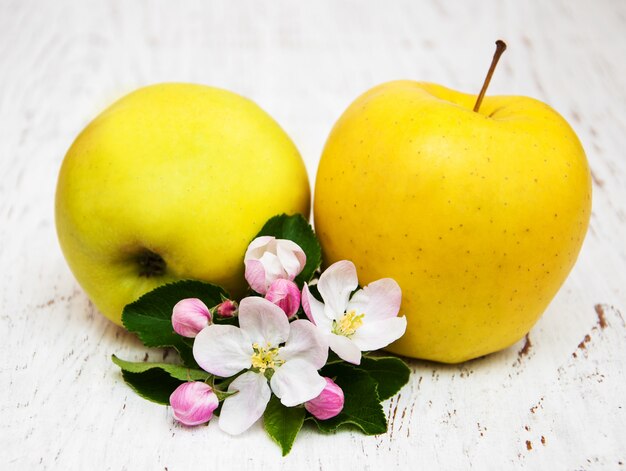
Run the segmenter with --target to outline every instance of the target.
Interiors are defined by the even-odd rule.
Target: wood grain
[[[207,469],[470,469],[622,469],[626,460],[626,322],[626,61],[626,3],[617,1],[485,2],[399,1],[195,1],[182,4],[162,1],[107,2],[0,0],[0,344],[2,351],[0,395],[0,468],[5,469]],[[493,41],[501,36],[509,45],[488,93],[529,95],[550,103],[572,124],[586,149],[593,172],[594,203],[590,230],[576,267],[550,307],[525,340],[501,353],[453,367],[412,360],[411,382],[385,405],[391,428],[385,436],[369,437],[346,431],[331,437],[304,430],[286,459],[257,426],[238,438],[227,437],[214,424],[190,430],[175,424],[168,409],[139,399],[125,386],[110,359],[112,352],[129,359],[158,359],[161,353],[145,350],[137,340],[97,314],[69,271],[56,242],[53,213],[56,176],[65,151],[79,131],[108,103],[136,87],[160,81],[190,81],[225,87],[254,99],[286,129],[301,150],[312,181],[324,141],[334,121],[356,96],[380,82],[401,78],[426,80],[477,93],[492,54]]]

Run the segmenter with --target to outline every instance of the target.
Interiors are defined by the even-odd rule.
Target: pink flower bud
[[[185,425],[194,426],[208,422],[213,417],[213,411],[218,407],[219,403],[218,399],[211,387],[203,382],[197,381],[184,383],[177,387],[170,397],[170,404],[173,410],[174,418]]]
[[[182,336],[187,337],[194,338],[200,331],[211,323],[211,315],[209,310],[205,304],[199,299],[195,298],[188,298],[180,301],[174,306],[172,316],[172,323],[175,332]]]
[[[216,311],[218,316],[225,318],[229,318],[233,317],[237,314],[238,308],[238,302],[231,300],[226,300],[217,306]]]
[[[288,239],[277,239],[272,236],[263,236],[255,239],[250,243],[244,257],[245,269],[245,277],[252,289],[260,294],[265,295],[271,284],[278,279],[284,279],[293,280],[303,269],[306,263],[306,255],[300,246]]]
[[[295,315],[299,308],[301,296],[300,291],[295,283],[292,281],[284,279],[276,279],[270,286],[265,296],[266,299],[280,307],[285,312],[288,317]]]
[[[319,396],[305,403],[305,409],[315,417],[321,420],[327,420],[339,414],[343,408],[344,404],[344,394],[342,390],[334,381],[327,377],[324,377],[327,383],[325,387],[322,391]]]

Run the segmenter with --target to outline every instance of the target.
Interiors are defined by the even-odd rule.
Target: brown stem
[[[496,49],[489,69],[481,90],[478,96],[475,104],[473,110],[474,112],[478,112],[483,99],[490,82],[496,66],[503,52],[506,50],[506,46],[505,42],[501,40],[496,40]]]

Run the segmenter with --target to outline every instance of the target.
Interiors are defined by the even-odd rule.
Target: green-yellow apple
[[[247,245],[268,218],[280,213],[309,213],[310,189],[304,164],[295,146],[278,124],[253,102],[231,92],[207,86],[169,83],[142,88],[122,98],[94,119],[75,140],[64,159],[59,176],[56,197],[56,226],[62,250],[76,278],[100,311],[119,325],[123,306],[148,291],[164,283],[181,279],[196,279],[218,283],[234,293],[241,293],[245,287],[243,258]]]
[[[409,320],[406,334],[387,349],[402,355],[450,363],[472,359],[506,347],[521,339],[538,319],[565,280],[576,259],[587,229],[591,203],[590,173],[584,150],[569,124],[549,106],[531,98],[515,96],[485,97],[480,106],[475,95],[461,93],[435,84],[410,81],[397,81],[376,86],[355,100],[336,123],[326,143],[317,174],[314,203],[314,221],[327,264],[347,258],[356,264],[362,286],[381,277],[394,277],[403,290],[402,312]]]

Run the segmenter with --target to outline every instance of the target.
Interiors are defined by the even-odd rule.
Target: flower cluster
[[[343,361],[356,365],[361,363],[362,353],[383,348],[402,336],[406,328],[406,318],[398,316],[401,299],[401,289],[391,278],[376,280],[360,290],[355,265],[345,260],[332,264],[319,277],[316,287],[321,299],[314,297],[312,286],[304,282],[302,291],[295,280],[305,267],[307,256],[301,247],[293,241],[262,235],[251,242],[244,256],[245,277],[254,294],[241,299],[239,303],[226,299],[211,309],[198,298],[185,298],[175,305],[172,314],[173,329],[179,335],[193,339],[193,356],[198,365],[210,375],[211,380],[184,382],[169,396],[174,418],[185,425],[196,425],[208,422],[220,404],[219,427],[232,435],[244,432],[262,416],[273,393],[285,407],[303,406],[317,420],[327,420],[340,414],[344,406],[344,392],[331,378],[322,376],[319,371],[326,365],[330,349]],[[214,322],[214,316],[229,318],[236,316],[238,326]],[[224,378],[219,386],[224,390],[218,390],[213,382],[215,378]]]
[[[306,420],[326,434],[347,426],[370,436],[385,433],[389,425],[382,403],[393,396],[409,381],[410,369],[400,358],[374,353],[404,335],[407,319],[400,317],[401,289],[393,279],[384,278],[360,287],[355,265],[348,260],[338,261],[321,272],[322,248],[311,226],[304,216],[282,214],[269,219],[246,250],[243,259],[248,290],[245,296],[234,299],[220,286],[200,280],[182,280],[156,287],[125,307],[121,316],[124,326],[150,348],[171,348],[180,358],[172,363],[122,360],[113,354],[112,361],[121,368],[123,380],[145,399],[170,406],[175,420],[186,426],[195,426],[216,420],[223,431],[233,435],[241,434],[261,418],[266,432],[281,447],[284,456],[290,451],[298,433]]]

